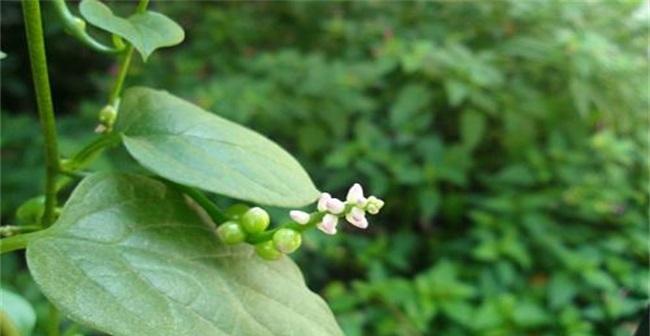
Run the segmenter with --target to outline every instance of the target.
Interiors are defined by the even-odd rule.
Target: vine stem
[[[45,206],[42,223],[46,227],[52,224],[54,220],[54,210],[56,206],[56,176],[59,169],[59,158],[56,129],[53,105],[49,81],[42,25],[40,5],[38,0],[23,0],[22,4],[28,49],[30,60],[35,91],[40,122],[44,139],[44,144],[46,167],[45,196]]]
[[[118,74],[109,95],[109,104],[117,108],[117,104],[119,103],[119,99],[122,89],[123,85],[128,73],[134,52],[134,48],[130,43],[121,61]],[[145,11],[148,5],[149,0],[140,0],[136,9],[136,13],[141,13]]]

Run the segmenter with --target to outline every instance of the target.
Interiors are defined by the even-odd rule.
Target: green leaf
[[[213,223],[204,223],[179,192],[159,181],[142,176],[101,173],[86,178],[73,193],[57,222],[43,234],[28,243],[27,250],[28,267],[43,292],[65,315],[78,322],[112,335],[171,335],[175,336],[216,335],[342,335],[331,312],[323,300],[308,289],[298,268],[287,256],[269,263],[255,256],[251,247],[245,244],[234,247],[223,246],[217,239]]]
[[[475,148],[482,139],[485,128],[485,117],[481,114],[472,110],[468,110],[463,112],[461,116],[460,125],[460,133],[462,142],[465,147],[471,150]]]
[[[110,8],[97,0],[83,0],[80,5],[80,12],[85,19],[92,24],[111,33],[115,34],[125,39],[132,44],[134,48],[138,50],[142,57],[145,61],[153,51],[159,48],[173,46],[181,43],[184,39],[184,31],[179,25],[165,15],[151,11],[147,11],[132,15],[125,19],[114,15]]]
[[[0,297],[2,305],[0,307],[0,334],[4,335],[5,333],[9,336],[18,332],[18,335],[28,336],[31,335],[36,321],[36,314],[34,309],[29,302],[19,295],[0,287]]]
[[[158,175],[178,183],[192,186],[234,198],[261,204],[288,207],[300,207],[312,202],[317,198],[319,193],[306,172],[292,156],[272,141],[251,130],[215,115],[166,92],[145,88],[131,88],[124,93],[115,130],[121,132],[127,149],[138,162]]]
[[[0,60],[1,60],[7,57],[7,54],[1,51],[0,52]]]

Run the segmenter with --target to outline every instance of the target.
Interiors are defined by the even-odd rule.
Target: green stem
[[[69,173],[73,173],[84,168],[89,164],[106,148],[118,144],[121,140],[120,136],[116,134],[105,134],[98,137],[89,143],[68,160],[61,164],[61,168],[63,172]]]
[[[107,46],[96,40],[86,32],[85,27],[87,26],[85,21],[71,13],[66,4],[65,0],[52,0],[57,13],[62,21],[67,32],[85,45],[96,51],[104,53],[117,53],[122,51],[124,47],[120,48]]]
[[[119,71],[113,86],[109,95],[108,103],[116,108],[119,102],[119,99],[125,79],[126,79],[131,62],[134,51],[133,45],[129,45],[126,50],[125,54],[122,58]],[[148,5],[149,0],[140,0],[136,9],[136,13],[141,13],[145,11]]]
[[[111,106],[117,107],[122,88],[128,72],[131,62],[134,51],[133,45],[129,45],[125,53],[122,58],[119,71],[110,93],[108,101]]]
[[[47,230],[42,230],[25,234],[22,234],[2,239],[0,239],[0,254],[11,252],[16,250],[25,249],[30,241],[39,237],[43,235]]]
[[[47,336],[60,336],[60,314],[59,310],[55,307],[53,303],[50,302],[49,307],[48,317],[47,330]]]
[[[10,236],[14,236],[16,234],[21,232],[36,231],[43,229],[42,226],[38,225],[19,225],[21,226],[13,225],[2,225],[4,226],[0,226],[0,237]]]
[[[191,198],[203,208],[213,221],[217,225],[226,221],[228,218],[222,210],[216,205],[204,194],[200,191],[194,188],[167,181],[172,184],[184,193]]]
[[[304,225],[293,222],[293,221],[285,223],[275,228],[253,235],[248,235],[245,241],[251,244],[256,244],[264,242],[272,239],[275,232],[282,228],[287,228],[292,229],[301,233],[307,230],[314,228],[322,219],[325,214],[324,212],[315,212],[310,214],[310,221]]]
[[[54,217],[54,209],[56,206],[56,176],[59,169],[59,160],[55,122],[53,106],[49,82],[41,18],[40,3],[36,0],[23,0],[22,4],[26,33],[29,54],[39,115],[44,141],[46,168],[45,197],[45,208],[43,218],[43,225],[47,227],[52,224]]]

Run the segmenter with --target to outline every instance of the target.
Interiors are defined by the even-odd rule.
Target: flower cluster
[[[340,217],[344,217],[351,224],[359,228],[364,229],[368,227],[368,221],[366,217],[366,212],[373,214],[377,214],[384,205],[384,201],[374,196],[365,197],[363,193],[363,189],[360,184],[356,183],[348,191],[345,202],[333,197],[328,193],[322,193],[317,206],[318,211],[323,214],[322,219],[316,224],[317,228],[327,234],[333,235],[337,233],[337,225]],[[302,211],[296,210],[292,210],[289,215],[296,223],[305,225],[309,223],[312,215]]]
[[[328,193],[322,193],[317,204],[317,212],[309,213],[298,210],[292,210],[289,214],[294,223],[288,223],[267,231],[270,223],[270,217],[264,209],[257,207],[250,208],[242,203],[230,207],[224,215],[229,219],[217,227],[217,234],[224,243],[231,245],[247,242],[254,245],[257,255],[266,260],[277,260],[284,254],[289,254],[297,250],[302,242],[302,232],[307,229],[315,227],[330,235],[336,234],[339,219],[344,217],[349,223],[359,228],[364,229],[368,227],[367,213],[376,215],[385,204],[382,200],[374,196],[365,197],[361,186],[357,182],[349,190],[345,202],[333,197]]]

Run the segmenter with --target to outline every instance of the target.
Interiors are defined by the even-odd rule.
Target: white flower
[[[293,220],[299,224],[300,224],[304,225],[308,223],[310,219],[310,214],[303,211],[297,210],[291,210],[289,214],[292,220]]]
[[[370,196],[367,200],[367,204],[366,204],[365,208],[368,212],[369,213],[374,215],[378,213],[384,205],[384,201],[374,196]]]
[[[353,207],[346,215],[346,220],[351,224],[359,228],[364,229],[368,227],[368,222],[365,216],[365,211],[362,209],[357,207]]]
[[[365,198],[363,194],[363,190],[360,184],[356,183],[349,189],[345,200],[351,204],[357,204],[365,202]]]
[[[338,217],[334,215],[330,214],[325,214],[325,215],[322,220],[317,226],[320,230],[327,234],[332,235],[336,234],[337,231],[336,227],[338,222]]]
[[[341,214],[345,209],[345,203],[344,203],[338,199],[334,198],[330,198],[326,203],[326,208],[328,212],[332,214],[337,215]]]
[[[327,202],[331,199],[332,199],[331,195],[328,193],[322,193],[318,201],[318,203],[317,207],[318,211],[323,212],[327,210]]]

